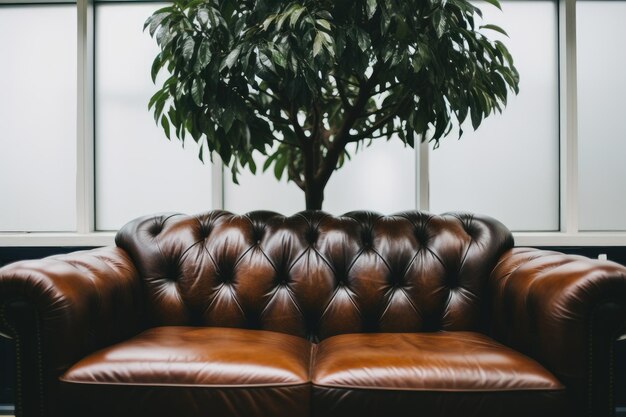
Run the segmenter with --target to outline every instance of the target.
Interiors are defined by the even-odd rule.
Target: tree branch
[[[292,105],[287,114],[290,122],[293,127],[296,134],[301,143],[302,147],[305,147],[307,142],[307,138],[305,133],[303,129],[300,125],[297,119],[297,114],[296,110],[292,103]]]
[[[396,116],[398,112],[405,103],[411,96],[410,95],[406,95],[395,105],[395,109],[384,116],[375,121],[373,125],[369,128],[363,131],[356,135],[349,135],[347,141],[348,143],[355,142],[369,137],[376,131],[382,127]]]
[[[351,110],[352,106],[346,94],[346,92],[341,80],[339,78],[335,77],[334,76],[339,95],[343,105],[346,110]]]
[[[352,85],[352,86],[356,87],[360,87],[360,84],[354,82],[347,79],[342,79],[338,77],[334,77],[337,79],[346,84]]]
[[[283,125],[287,126],[291,125],[290,121],[281,117],[278,117],[267,114],[263,114],[259,109],[256,110],[259,112],[259,116],[267,118],[269,121],[275,124]]]
[[[324,187],[336,167],[340,156],[344,150],[349,138],[349,131],[362,112],[369,98],[369,94],[378,81],[378,74],[382,69],[383,65],[381,61],[377,61],[373,68],[371,76],[365,81],[361,82],[358,95],[353,106],[345,112],[344,120],[340,129],[334,140],[328,150],[325,160],[320,166],[316,175],[319,179],[320,183]]]
[[[377,120],[371,127],[361,132],[357,135],[349,135],[347,141],[348,143],[355,142],[360,141],[358,140],[366,139],[376,131],[384,126],[388,122],[396,116],[396,111],[391,112]]]
[[[400,83],[397,83],[393,84],[388,87],[387,87],[375,92],[375,94],[380,94],[390,90],[400,85]]]
[[[322,126],[321,125],[322,121],[321,114],[321,110],[318,102],[314,102],[312,105],[313,111],[312,130],[312,134],[311,136],[314,141],[318,139],[318,136],[321,131]]]
[[[376,135],[372,135],[365,139],[369,139],[373,140],[385,137],[387,137],[395,133],[399,133],[400,131],[401,130],[394,129],[393,131]]]
[[[363,118],[367,118],[373,115],[377,115],[386,111],[387,110],[396,106],[396,102],[395,103],[384,106],[383,106],[373,111],[362,114],[358,119]]]
[[[290,158],[287,166],[289,178],[303,191],[305,191],[306,186],[299,173],[295,166],[295,158]]]
[[[284,140],[276,138],[273,139],[286,146],[289,146],[300,149],[301,147],[299,144],[288,142]]]
[[[258,89],[259,92],[264,94],[280,103],[280,99],[276,96],[272,94],[267,91],[262,89]]]

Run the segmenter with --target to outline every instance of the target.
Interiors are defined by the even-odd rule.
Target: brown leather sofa
[[[613,414],[613,342],[626,323],[626,268],[613,263],[527,248],[514,248],[511,234],[502,224],[490,218],[465,214],[432,215],[413,211],[390,216],[358,211],[337,218],[321,212],[303,212],[289,218],[265,211],[238,216],[221,210],[196,216],[162,215],[140,218],[125,226],[116,236],[117,246],[16,263],[0,269],[1,332],[15,339],[17,354],[17,414],[23,416],[169,416],[249,417],[560,416],[608,416]]]

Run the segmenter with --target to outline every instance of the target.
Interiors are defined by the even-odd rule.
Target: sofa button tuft
[[[310,244],[312,246],[314,246],[319,236],[319,233],[317,229],[311,227],[311,228],[307,230],[305,234],[305,238],[306,242]]]
[[[203,240],[208,238],[212,230],[211,226],[207,224],[202,224],[199,231],[200,236],[200,240]]]
[[[159,234],[160,234],[163,228],[163,224],[155,222],[150,227],[148,231],[154,237],[155,237]]]
[[[252,229],[252,241],[257,243],[255,244],[259,245],[260,244],[263,238],[264,234],[265,231],[263,227],[261,226],[254,225]]]

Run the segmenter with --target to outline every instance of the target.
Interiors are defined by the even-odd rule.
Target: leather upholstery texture
[[[611,354],[603,368],[612,366],[612,344],[616,337],[625,330],[626,316],[626,268],[616,263],[530,248],[515,248],[505,253],[493,272],[489,282],[492,307],[493,333],[496,338],[509,346],[534,358],[542,363],[567,385],[574,401],[580,401],[580,407],[589,408],[593,402],[592,390],[599,386],[606,397],[603,412],[612,408],[612,376],[603,374],[607,371],[595,369],[593,361],[603,355]],[[595,348],[593,342],[602,338],[602,350]],[[611,312],[608,316],[600,314],[606,306],[611,306]]]
[[[412,332],[446,330],[478,330],[483,324],[484,290],[490,273],[502,253],[513,246],[512,236],[506,227],[494,219],[467,214],[433,215],[416,211],[387,216],[366,212],[356,212],[337,217],[320,212],[304,212],[288,217],[268,212],[253,212],[243,216],[215,210],[199,216],[171,215],[144,217],[127,224],[117,235],[116,244],[129,253],[144,280],[152,325],[209,326],[271,330],[307,338],[315,342],[337,334],[361,332]]]
[[[146,216],[131,222],[116,234],[116,248],[105,248],[13,264],[0,269],[0,332],[15,339],[17,358],[16,413],[18,417],[140,416],[285,417],[544,416],[608,417],[613,415],[612,343],[626,325],[626,268],[614,263],[513,246],[512,234],[501,223],[488,217],[461,213],[438,215],[413,211],[386,216],[364,211],[335,216],[322,212],[301,212],[289,217],[262,211],[238,215],[221,210],[193,216],[178,214]]]
[[[535,361],[480,334],[471,332],[440,332],[436,333],[350,334],[335,336],[320,342],[315,359],[312,380],[315,385],[328,387],[391,390],[447,391],[453,392],[520,391],[542,390],[553,391],[563,391],[564,387],[553,375]]]
[[[566,378],[582,378],[586,371],[586,354],[589,321],[595,308],[606,302],[626,299],[626,281],[623,266],[610,262],[602,262],[579,256],[565,255],[561,253],[527,248],[515,248],[504,255],[493,272],[491,282],[494,332],[497,337],[510,346],[527,353],[550,365],[554,372]]]
[[[492,416],[501,415],[526,416],[530,415],[549,416],[565,415],[567,411],[564,386],[549,372],[538,363],[482,334],[467,332],[440,332],[436,333],[354,334],[337,335],[319,343],[312,373],[314,416],[384,416],[386,410],[394,410],[393,416],[414,416],[416,408],[430,416]]]
[[[18,383],[23,380],[27,387],[17,387],[15,401],[17,415],[39,416],[58,414],[58,377],[73,364],[87,354],[102,347],[127,338],[138,331],[144,311],[141,283],[134,266],[126,252],[118,248],[101,248],[41,259],[17,262],[0,269],[0,324],[2,332],[15,340],[17,361]]]
[[[274,332],[223,328],[201,328],[175,326],[150,329],[133,338],[90,355],[80,361],[59,378],[66,383],[90,383],[139,385],[205,387],[239,387],[288,386],[308,383],[312,347],[309,342],[301,338]]]
[[[150,329],[133,338],[95,353],[78,362],[61,377],[66,391],[73,398],[82,398],[79,402],[72,402],[72,414],[85,416],[102,415],[129,415],[128,400],[131,391],[135,397],[137,415],[145,415],[147,409],[155,410],[149,415],[193,415],[195,410],[211,410],[211,416],[305,416],[310,402],[310,369],[312,346],[306,339],[280,333],[255,330],[203,327],[199,328],[174,326]],[[103,392],[107,392],[107,403],[102,405]],[[105,391],[93,388],[100,387]]]

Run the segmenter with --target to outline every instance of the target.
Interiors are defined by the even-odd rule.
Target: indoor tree
[[[498,25],[482,24],[481,10],[466,0],[175,0],[172,4],[153,13],[144,24],[161,48],[152,65],[153,82],[163,68],[168,76],[148,104],[169,139],[172,132],[184,142],[187,134],[200,145],[200,159],[206,149],[217,154],[231,170],[235,181],[240,168],[247,167],[255,174],[254,150],[266,156],[263,170],[272,166],[277,179],[285,176],[305,192],[307,209],[320,209],[324,198],[324,189],[334,171],[348,159],[347,144],[356,143],[356,150],[380,138],[401,140],[413,148],[416,140],[438,142],[469,116],[474,129],[494,111],[502,111],[509,89],[517,93],[519,77],[505,44],[485,37],[485,30],[504,32]],[[498,0],[485,0],[499,8]]]

